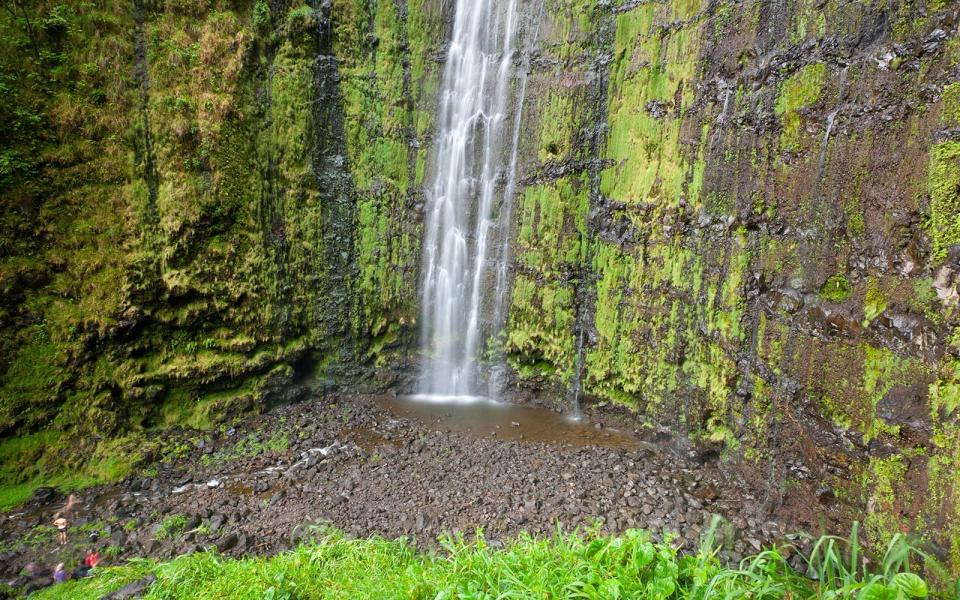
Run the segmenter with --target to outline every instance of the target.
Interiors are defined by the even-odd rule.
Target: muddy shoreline
[[[770,489],[750,484],[759,477],[748,467],[701,454],[670,434],[632,429],[623,416],[592,409],[568,431],[556,430],[558,440],[568,435],[576,442],[548,441],[550,431],[562,426],[550,421],[549,409],[507,409],[508,426],[493,421],[475,429],[463,427],[452,410],[411,408],[391,397],[339,396],[289,405],[221,432],[184,434],[170,456],[119,483],[80,492],[68,547],[60,548],[47,527],[66,499],[57,491],[41,490],[27,505],[3,515],[0,529],[2,578],[12,581],[29,562],[46,564],[76,559],[85,547],[97,546],[112,564],[140,555],[163,559],[215,546],[226,555],[272,554],[293,547],[317,523],[331,524],[355,536],[410,537],[419,547],[431,547],[443,532],[471,533],[480,526],[494,545],[525,531],[548,536],[559,524],[566,529],[589,526],[600,518],[604,532],[617,532],[633,527],[677,534],[677,543],[694,548],[716,514],[724,518],[722,559],[734,562],[768,544],[804,546],[799,532],[847,532],[849,509],[835,502],[819,503],[813,481],[801,482],[791,491],[792,501],[770,501]]]

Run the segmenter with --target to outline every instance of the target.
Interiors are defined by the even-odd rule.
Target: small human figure
[[[100,557],[99,552],[93,549],[87,549],[83,563],[91,569],[95,568],[101,560]]]
[[[67,517],[71,517],[74,508],[77,502],[76,494],[71,493],[68,496],[67,502],[60,512]]]
[[[74,571],[74,577],[79,579],[89,576],[91,571],[95,568],[100,561],[100,555],[96,550],[88,549],[85,553],[80,563]]]
[[[58,540],[61,545],[67,545],[67,536],[68,520],[59,513],[57,513],[53,523],[58,532]]]
[[[90,574],[91,569],[83,563],[77,566],[73,573],[73,577],[76,579],[80,579],[88,577]]]
[[[63,583],[67,581],[69,577],[65,567],[64,563],[58,563],[54,571],[53,576],[54,583]]]

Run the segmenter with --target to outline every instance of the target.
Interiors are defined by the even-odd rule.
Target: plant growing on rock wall
[[[254,6],[253,13],[253,23],[256,28],[261,31],[265,29],[269,26],[271,19],[271,13],[269,5],[265,0],[257,0]]]
[[[186,516],[182,514],[175,514],[167,517],[160,523],[156,530],[155,537],[158,540],[168,540],[177,537],[186,527],[188,521]]]
[[[843,274],[837,274],[830,277],[823,285],[820,290],[819,294],[822,298],[831,302],[842,302],[849,298],[851,294],[851,287],[849,282]]]

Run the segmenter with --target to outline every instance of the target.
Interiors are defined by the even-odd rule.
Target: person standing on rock
[[[58,532],[58,540],[61,545],[67,545],[67,534],[68,522],[66,518],[59,513],[57,513],[53,523]]]
[[[77,502],[76,495],[71,493],[68,496],[65,506],[61,509],[60,513],[67,517],[72,517],[72,513]]]

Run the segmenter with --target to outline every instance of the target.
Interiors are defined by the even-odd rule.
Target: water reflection
[[[642,443],[630,433],[612,428],[601,428],[576,415],[566,415],[547,408],[528,405],[519,405],[495,401],[480,396],[416,395],[382,397],[379,401],[391,412],[399,417],[413,419],[430,424],[435,427],[480,436],[486,436],[504,440],[521,440],[530,442],[563,443],[633,449],[640,447]]]

